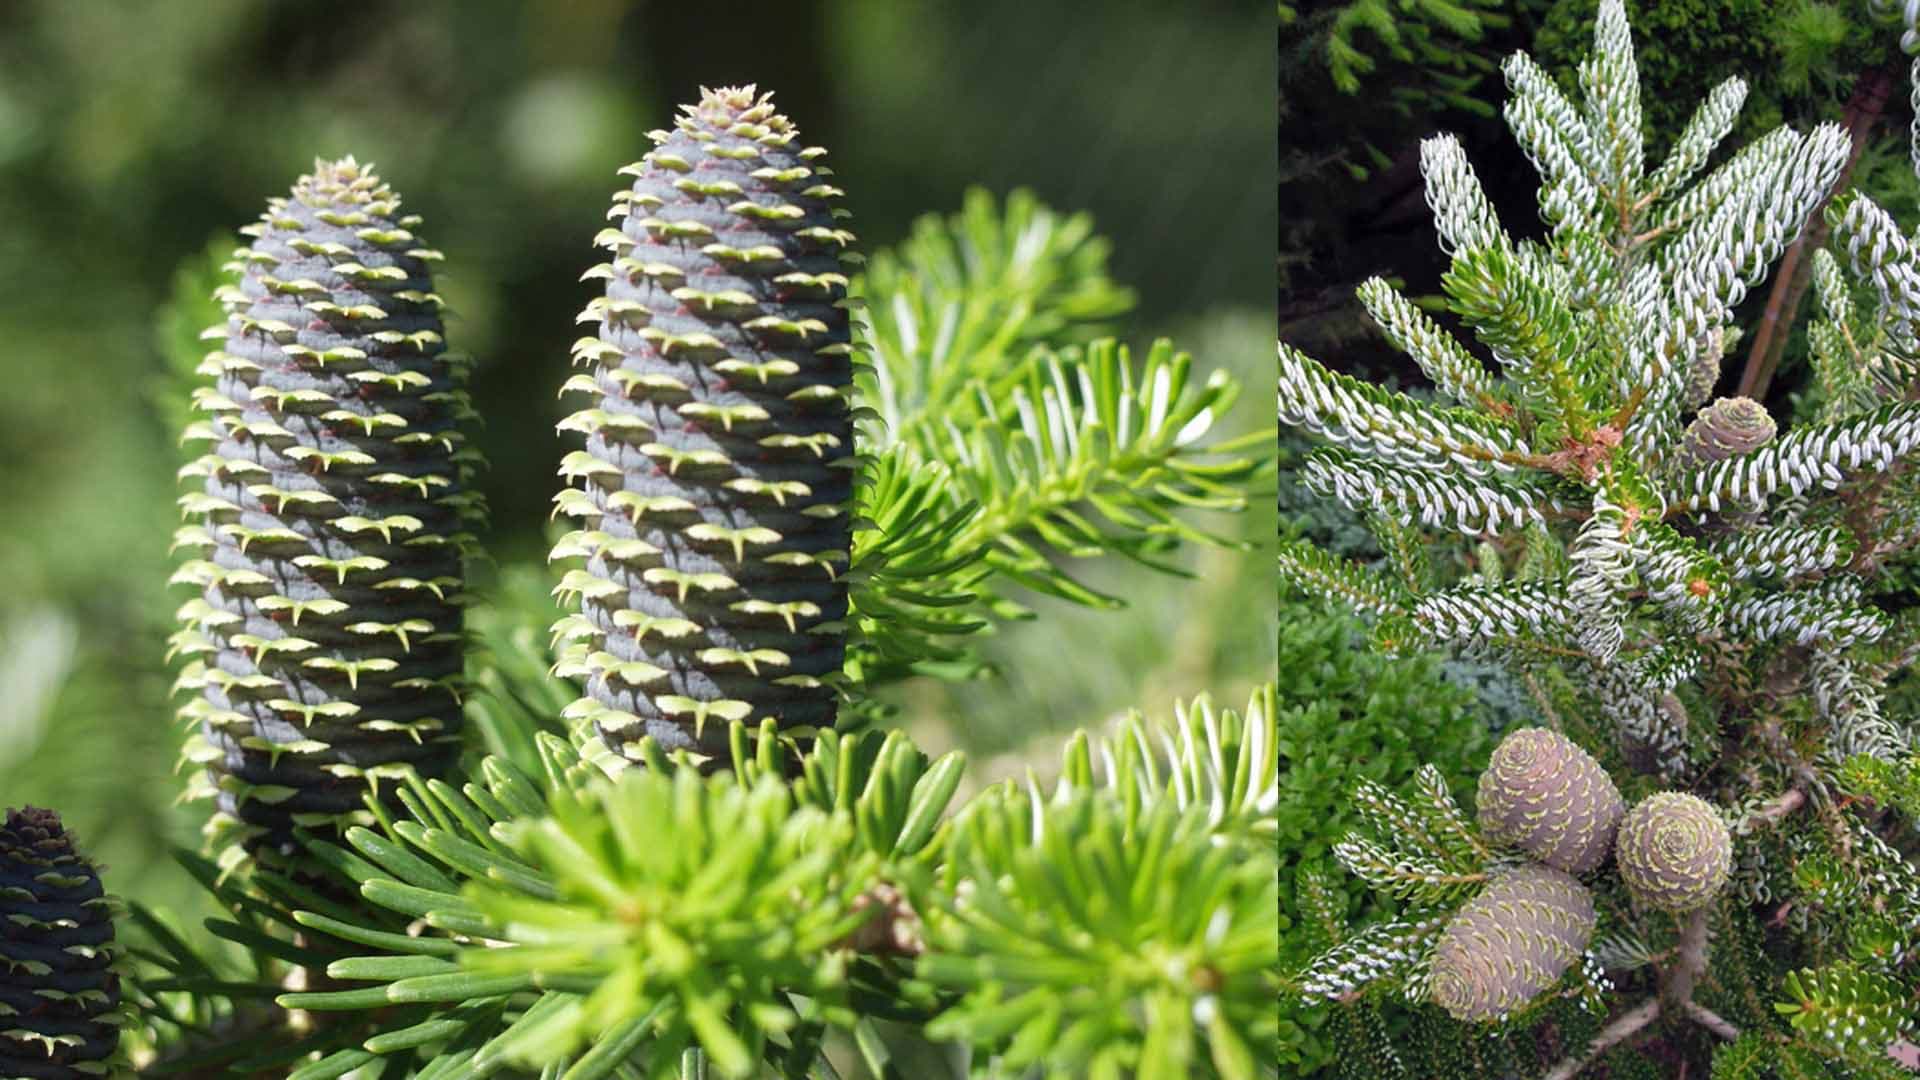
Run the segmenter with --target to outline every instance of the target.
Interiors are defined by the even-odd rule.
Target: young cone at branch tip
[[[1772,440],[1777,430],[1775,421],[1760,403],[1747,397],[1720,398],[1700,411],[1686,429],[1682,441],[1681,452],[1686,463],[1698,466],[1720,461],[1753,451]]]
[[[209,380],[193,397],[209,418],[190,427],[183,439],[210,441],[213,449],[181,471],[201,485],[180,504],[200,521],[179,530],[176,543],[199,552],[174,578],[202,590],[181,611],[173,651],[193,657],[175,685],[199,693],[181,712],[200,726],[185,756],[207,768],[200,794],[215,794],[219,809],[208,828],[216,842],[239,841],[251,853],[288,851],[295,827],[331,828],[368,820],[363,793],[413,770],[437,775],[456,751],[461,719],[463,550],[482,507],[465,480],[474,459],[457,426],[468,413],[464,364],[447,352],[429,265],[441,257],[413,235],[419,221],[371,168],[350,158],[320,162],[244,233],[254,238],[229,266],[238,280],[216,292],[229,318],[203,335],[224,340],[200,365]]]
[[[669,132],[653,132],[656,148],[628,170],[635,182],[614,199],[622,224],[599,237],[614,259],[587,272],[607,285],[580,316],[600,329],[575,344],[575,358],[590,369],[565,384],[591,400],[560,426],[585,435],[585,449],[568,455],[561,472],[583,484],[559,493],[558,510],[581,520],[554,551],[554,558],[585,557],[585,569],[569,570],[556,592],[581,604],[556,630],[571,641],[557,670],[585,679],[587,692],[568,715],[594,724],[600,740],[626,754],[646,734],[664,749],[724,756],[727,722],[773,719],[790,735],[832,725],[845,644],[853,437],[848,395],[854,370],[843,259],[851,242],[820,148],[802,148],[792,123],[751,87],[707,90]]]
[[[1434,951],[1431,998],[1457,1020],[1492,1021],[1520,1008],[1556,982],[1587,947],[1597,918],[1590,892],[1570,875],[1547,866],[1525,865],[1495,879],[1448,922]]]
[[[57,1078],[109,1075],[118,1059],[120,984],[112,968],[113,914],[94,866],[76,847],[55,812],[30,806],[7,811],[0,833],[0,1077]]]
[[[1709,903],[1729,879],[1732,849],[1730,833],[1714,807],[1694,795],[1678,792],[1659,792],[1631,808],[1621,823],[1615,856],[1623,879],[1634,897],[1655,908],[1675,912],[1688,912]]]
[[[1563,735],[1542,727],[1514,730],[1502,740],[1479,779],[1477,799],[1479,824],[1490,837],[1514,844],[1547,865],[1576,875],[1597,869],[1606,857],[1625,806],[1615,785],[1591,756]]]

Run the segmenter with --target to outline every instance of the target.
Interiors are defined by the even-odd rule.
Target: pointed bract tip
[[[64,833],[64,827],[57,812],[55,810],[27,805],[16,809],[12,807],[6,811],[5,821],[7,830],[19,830],[29,828],[37,828],[51,834]]]
[[[749,83],[744,85],[700,88],[700,99],[697,104],[681,106],[686,115],[717,124],[728,124],[739,122],[762,124],[775,133],[787,132],[793,126],[788,118],[775,111],[772,91],[760,92],[756,84]]]
[[[351,192],[370,193],[382,188],[383,184],[372,163],[359,161],[353,154],[337,158],[316,157],[311,172],[298,178],[294,185],[294,195],[323,193],[335,195]]]

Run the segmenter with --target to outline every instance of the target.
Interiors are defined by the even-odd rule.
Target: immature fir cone
[[[1479,779],[1477,799],[1479,824],[1489,836],[1516,845],[1549,866],[1575,874],[1590,872],[1604,862],[1625,806],[1615,785],[1592,757],[1561,734],[1541,727],[1511,731],[1500,743]]]
[[[586,449],[568,454],[561,472],[584,483],[557,496],[558,510],[585,520],[555,548],[554,557],[586,557],[585,569],[569,570],[556,593],[580,595],[581,611],[555,628],[572,641],[558,670],[586,679],[588,693],[569,714],[594,721],[601,739],[622,752],[648,733],[664,748],[716,754],[725,748],[726,721],[772,718],[789,734],[831,725],[837,700],[830,679],[842,668],[853,448],[848,392],[852,369],[843,256],[849,242],[819,148],[801,149],[791,122],[747,86],[706,92],[629,172],[637,178],[613,205],[624,227],[602,231],[600,241],[616,258],[587,272],[607,285],[580,317],[600,324],[599,333],[576,342],[573,355],[592,370],[571,377],[564,389],[591,394],[593,403],[560,425],[586,435]]]
[[[1498,876],[1448,922],[1435,949],[1430,987],[1432,999],[1458,1020],[1491,1021],[1517,1009],[1557,982],[1566,969],[1584,952],[1596,922],[1591,893],[1570,875],[1550,867],[1528,864]]]
[[[361,819],[366,788],[415,768],[432,776],[455,754],[461,718],[463,524],[481,509],[464,482],[471,455],[455,425],[468,412],[462,367],[447,353],[427,263],[440,258],[409,231],[419,222],[371,171],[351,158],[317,165],[245,232],[255,242],[237,253],[238,283],[221,288],[229,322],[208,332],[226,340],[201,366],[215,384],[196,392],[196,403],[212,416],[186,433],[214,447],[182,473],[204,478],[204,490],[180,501],[203,519],[177,535],[203,553],[175,577],[203,588],[182,610],[175,650],[197,655],[178,683],[201,694],[181,712],[201,725],[186,753],[204,764],[219,807],[209,831],[253,850],[286,851],[294,826],[325,827]]]
[[[7,811],[0,833],[0,1078],[62,1078],[107,1075],[117,1058],[120,992],[118,976],[110,968],[114,933],[111,908],[93,864],[78,852],[54,811],[30,807]]]
[[[1682,453],[1688,464],[1701,465],[1724,460],[1756,449],[1772,439],[1776,431],[1776,423],[1760,403],[1746,397],[1720,398],[1700,411],[1686,429],[1682,441]]]
[[[1722,360],[1726,349],[1730,344],[1728,332],[1722,328],[1717,327],[1708,331],[1688,369],[1681,397],[1683,407],[1694,410],[1706,403],[1719,379]]]
[[[1728,879],[1731,862],[1731,837],[1723,821],[1711,805],[1691,794],[1663,791],[1648,797],[1627,813],[1620,828],[1615,858],[1625,883],[1635,896],[1652,907],[1677,912],[1691,911],[1711,901]]]

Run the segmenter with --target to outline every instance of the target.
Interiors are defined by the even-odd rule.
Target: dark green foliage
[[[892,368],[919,373],[918,380],[891,384],[878,396],[886,420],[906,428],[940,428],[940,416],[924,410],[924,404],[955,402],[967,381],[1006,380],[1032,347],[1086,344],[1135,307],[1136,295],[1109,276],[1110,243],[1086,213],[1064,214],[1042,203],[1031,190],[1015,189],[1001,201],[983,188],[969,188],[957,213],[923,215],[897,245],[874,252],[858,277],[858,294],[892,301],[864,313],[870,339]],[[896,430],[893,438],[910,439],[911,430]]]
[[[1731,137],[1740,145],[1781,123],[1804,124],[1814,118],[1835,118],[1859,74],[1884,63],[1900,61],[1897,38],[1886,21],[1870,17],[1866,0],[1794,0],[1785,4],[1763,0],[1634,0],[1627,8],[1637,33],[1645,42],[1639,53],[1642,85],[1661,89],[1644,97],[1645,117],[1657,148],[1680,133],[1696,103],[1729,73],[1741,74],[1753,88]],[[1544,5],[1530,51],[1549,71],[1571,72],[1591,43],[1598,0],[1570,0]],[[1910,174],[1900,188],[1911,187]]]
[[[833,681],[844,657],[854,449],[848,394],[854,369],[842,258],[851,243],[819,148],[803,148],[790,121],[750,87],[708,91],[631,171],[636,181],[614,201],[623,224],[599,239],[615,257],[588,274],[607,280],[606,292],[581,314],[601,330],[575,344],[574,357],[592,368],[566,385],[594,398],[560,426],[586,434],[586,449],[564,459],[561,473],[584,481],[558,498],[559,511],[585,520],[555,548],[555,557],[587,557],[586,570],[570,572],[557,592],[580,596],[582,616],[567,623],[562,673],[586,677],[588,691],[572,718],[592,721],[604,741],[623,752],[645,734],[667,748],[719,754],[726,722],[772,718],[794,735],[832,726],[837,705]]]
[[[1212,842],[1204,815],[1159,802],[1128,823],[1093,793],[1058,797],[1042,813],[1024,798],[983,800],[955,823],[948,871],[971,879],[975,888],[951,893],[927,919],[931,953],[920,963],[920,973],[966,994],[928,1029],[937,1037],[956,1037],[986,1050],[1013,1040],[1001,1054],[1009,1067],[1041,1066],[1051,1076],[1193,1076],[1206,1060],[1222,1078],[1252,1080],[1276,1034],[1272,978],[1278,939],[1276,883],[1271,863]]]
[[[1361,925],[1388,915],[1385,905],[1333,864],[1329,850],[1357,823],[1349,793],[1360,779],[1371,779],[1394,791],[1406,791],[1422,762],[1435,762],[1455,790],[1469,790],[1494,742],[1470,692],[1445,681],[1438,657],[1426,654],[1390,661],[1367,649],[1359,621],[1284,591],[1278,615],[1278,670],[1281,674],[1279,843],[1282,917],[1299,925],[1282,935],[1283,964],[1297,967],[1319,946],[1311,914],[1298,890],[1304,871],[1327,871],[1337,913]],[[1292,1041],[1281,1044],[1282,1058],[1309,1073],[1336,1060],[1335,1047],[1322,1032],[1336,1009],[1283,997],[1280,1004],[1283,1030],[1294,1024]]]
[[[1784,5],[1766,0],[1634,0],[1626,5],[1637,39],[1646,43],[1638,53],[1642,86],[1659,88],[1659,92],[1643,94],[1646,126],[1661,136],[1654,140],[1655,153],[1665,140],[1678,135],[1698,103],[1730,72],[1750,79],[1778,69],[1771,30]],[[1572,88],[1571,74],[1590,52],[1599,0],[1571,0],[1548,5],[1529,51],[1545,69],[1560,76],[1564,87]],[[1752,93],[1731,138],[1737,146],[1790,119],[1778,88],[1769,95],[1764,86]]]
[[[1532,1078],[1548,1067],[1556,1056],[1585,1045],[1605,1020],[1588,1013],[1570,999],[1555,999],[1528,1013],[1524,1021],[1510,1024],[1462,1025],[1436,1006],[1392,1007],[1364,998],[1336,1009],[1333,1026],[1340,1049],[1338,1060],[1319,1072],[1307,1071],[1306,1076],[1338,1077],[1342,1080],[1485,1080],[1490,1077]]]
[[[513,845],[487,857],[526,867],[523,881],[508,879],[445,902],[450,910],[466,905],[526,947],[470,950],[459,958],[477,981],[498,980],[522,987],[560,981],[585,996],[570,995],[535,1030],[517,1034],[504,1053],[528,1063],[542,1063],[586,1048],[646,1044],[641,1058],[653,1076],[669,1071],[696,1040],[722,1075],[742,1076],[776,1049],[766,1038],[800,1023],[785,995],[803,992],[821,1006],[842,1006],[846,958],[833,949],[867,918],[855,904],[862,876],[839,873],[852,825],[814,808],[800,809],[777,778],[763,774],[753,787],[705,781],[693,771],[630,770],[617,785],[580,800],[557,795],[552,818],[510,829]],[[643,839],[665,820],[685,842],[664,845]]]
[[[30,807],[7,810],[0,832],[0,1075],[21,1080],[52,1080],[107,1075],[119,1061],[120,978],[113,969],[113,903],[105,896],[94,864],[77,851],[56,812]]]
[[[1093,586],[1073,563],[1111,553],[1158,571],[1185,572],[1166,557],[1180,540],[1245,549],[1182,518],[1195,511],[1242,512],[1272,449],[1271,432],[1252,431],[1237,439],[1205,441],[1239,397],[1239,381],[1218,368],[1204,378],[1192,355],[1158,339],[1141,356],[1104,332],[1134,299],[1107,275],[1108,245],[1086,214],[1061,214],[1018,189],[1001,205],[976,189],[957,215],[926,215],[898,248],[878,251],[853,288],[868,304],[856,341],[872,361],[855,369],[862,464],[856,496],[847,675],[865,689],[919,673],[954,679],[983,672],[969,635],[1034,615],[1027,593],[1100,609],[1124,606],[1125,596]]]
[[[466,408],[462,370],[447,351],[428,264],[441,257],[414,237],[418,216],[401,214],[397,195],[351,157],[317,166],[245,232],[255,241],[235,254],[238,282],[218,291],[229,321],[207,333],[225,340],[200,366],[211,381],[193,396],[210,418],[190,426],[184,438],[209,441],[214,448],[181,471],[204,485],[180,504],[201,521],[178,532],[176,542],[198,553],[175,577],[202,590],[182,608],[173,651],[192,657],[176,685],[199,693],[181,712],[201,727],[185,754],[208,768],[206,789],[221,807],[209,829],[221,839],[287,854],[294,826],[323,827],[358,820],[362,792],[411,768],[437,774],[456,750],[460,725],[462,549],[480,505],[463,483],[470,456],[457,426]]]
[[[1280,612],[1279,668],[1286,678],[1280,685],[1281,802],[1279,812],[1282,879],[1291,880],[1298,866],[1332,866],[1327,857],[1332,845],[1356,824],[1349,796],[1356,782],[1367,778],[1395,791],[1403,789],[1423,762],[1434,762],[1455,790],[1470,791],[1494,741],[1466,693],[1440,680],[1438,659],[1426,655],[1390,662],[1366,650],[1357,621],[1304,601],[1290,601]],[[1341,896],[1359,899],[1366,890],[1350,882],[1340,882]],[[1301,911],[1288,902],[1282,908],[1297,919]]]
[[[1788,973],[1781,984],[1787,999],[1775,1006],[1793,1028],[1826,1056],[1850,1067],[1877,1072],[1893,1072],[1886,1066],[1887,1050],[1893,1043],[1911,1038],[1916,1027],[1910,991],[1897,980],[1848,961]]]
[[[1326,49],[1328,68],[1335,85],[1345,93],[1359,93],[1377,66],[1368,46],[1375,44],[1394,60],[1417,65],[1442,88],[1436,94],[1443,103],[1472,108],[1481,104],[1467,94],[1494,66],[1470,46],[1480,41],[1486,29],[1507,26],[1510,16],[1501,12],[1500,0],[1350,0],[1335,13],[1328,28]]]

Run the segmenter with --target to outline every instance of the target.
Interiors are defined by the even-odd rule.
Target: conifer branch
[[[1624,3],[1602,0],[1592,54],[1569,95],[1526,58],[1507,61],[1509,127],[1540,175],[1539,205],[1551,242],[1517,241],[1503,231],[1456,139],[1423,144],[1428,198],[1450,266],[1442,282],[1450,306],[1498,362],[1488,369],[1373,282],[1365,306],[1451,400],[1437,402],[1359,384],[1281,345],[1280,418],[1329,443],[1305,459],[1309,488],[1374,520],[1397,576],[1291,549],[1281,561],[1298,585],[1368,613],[1376,648],[1439,648],[1501,663],[1522,680],[1571,744],[1608,762],[1583,771],[1570,755],[1521,755],[1534,772],[1490,763],[1476,801],[1489,847],[1437,844],[1448,832],[1415,801],[1365,783],[1354,798],[1366,826],[1333,849],[1359,884],[1404,904],[1399,920],[1327,935],[1338,944],[1307,963],[1293,985],[1355,1004],[1376,982],[1467,1022],[1533,1023],[1564,998],[1608,1002],[1605,972],[1574,959],[1597,954],[1658,970],[1654,996],[1622,1005],[1594,1038],[1546,1072],[1563,1080],[1646,1036],[1662,1018],[1699,1025],[1730,1049],[1715,1067],[1813,1072],[1823,1059],[1858,1067],[1896,1042],[1913,995],[1893,942],[1920,912],[1912,868],[1849,808],[1856,799],[1909,808],[1913,733],[1888,686],[1914,657],[1910,620],[1887,609],[1920,537],[1920,498],[1907,463],[1920,448],[1914,392],[1920,341],[1920,251],[1871,200],[1850,193],[1832,210],[1836,251],[1803,232],[1859,150],[1840,126],[1768,133],[1699,177],[1746,92],[1736,79],[1716,87],[1660,167],[1645,161],[1635,65]],[[1819,408],[1779,419],[1751,398],[1711,399],[1742,299],[1789,250],[1810,265],[1823,316],[1809,331]],[[1739,939],[1740,912],[1766,902],[1778,925],[1852,958],[1789,973]],[[1766,1015],[1788,1016],[1794,1035],[1693,1000],[1711,962],[1718,983]],[[1591,883],[1610,887],[1613,874],[1635,903],[1592,951]],[[1665,782],[1610,824],[1600,795],[1625,768]],[[1680,917],[1678,943],[1663,953],[1642,942],[1660,911]],[[1708,953],[1708,912],[1729,912],[1730,939]],[[1429,540],[1434,554],[1408,553],[1410,536]]]

